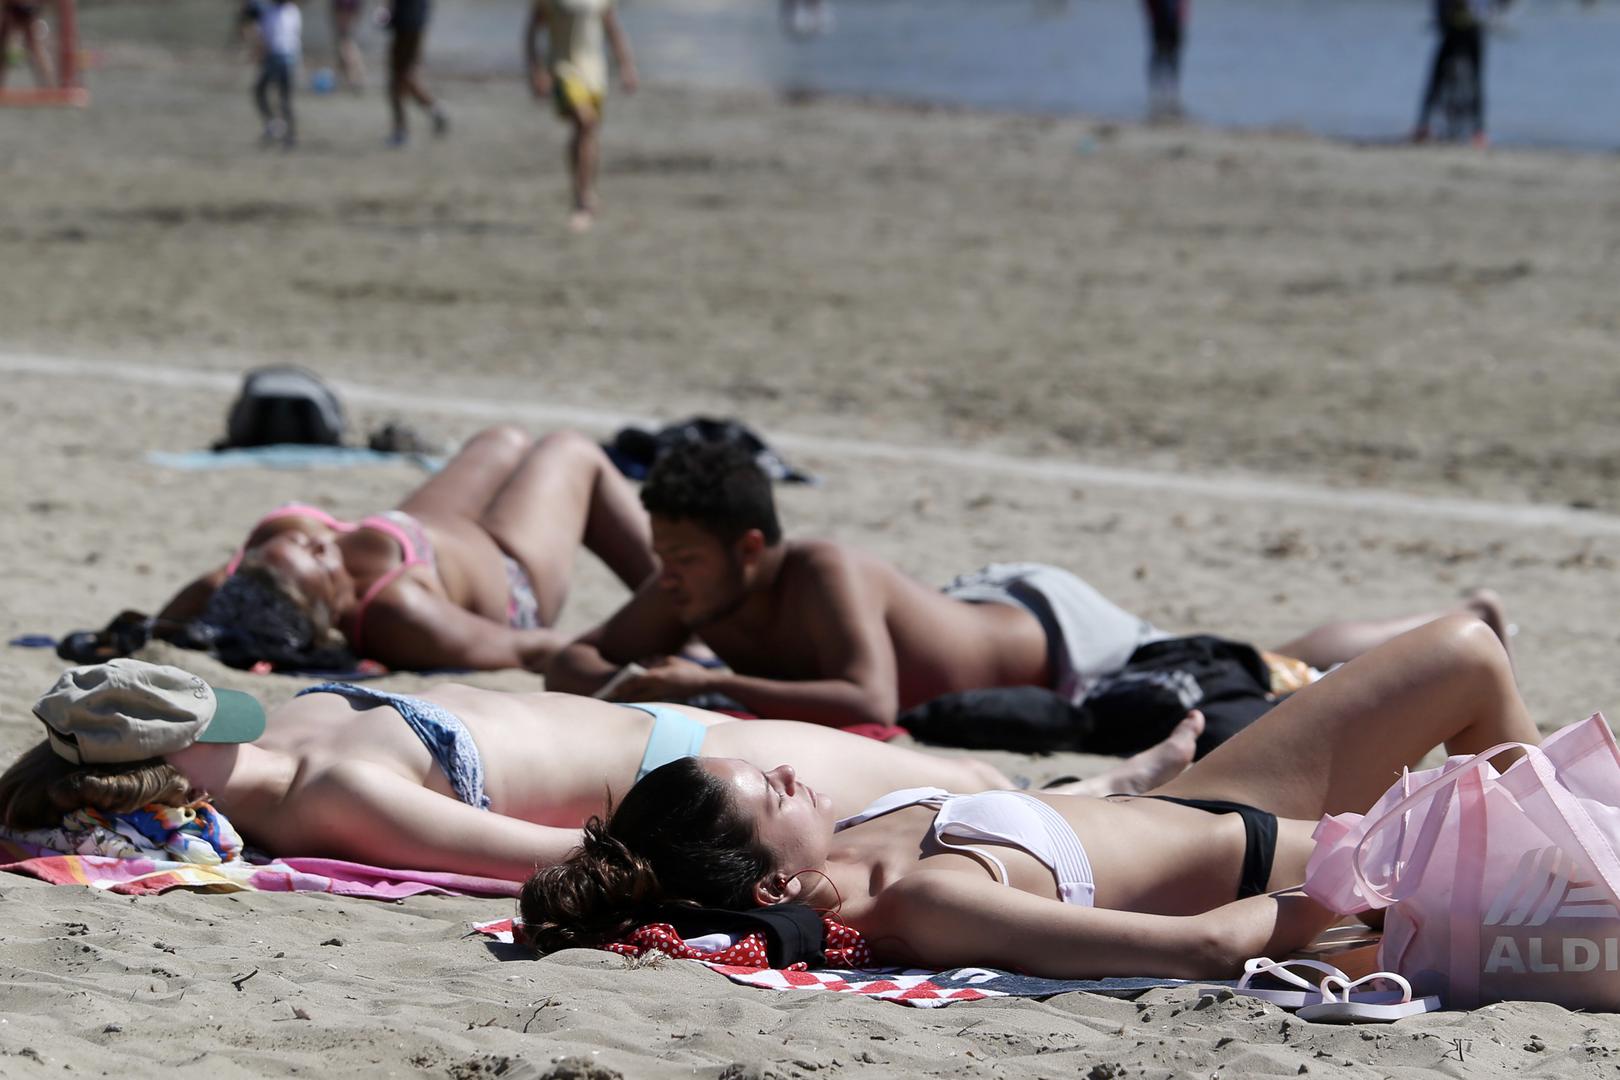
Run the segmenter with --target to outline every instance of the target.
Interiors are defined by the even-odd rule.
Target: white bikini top
[[[1003,885],[1010,883],[1004,862],[989,850],[951,840],[973,840],[997,842],[1020,848],[1048,867],[1056,879],[1058,896],[1063,902],[1093,907],[1095,888],[1091,866],[1079,839],[1063,816],[1040,800],[1020,792],[996,790],[969,795],[956,795],[937,788],[913,788],[888,793],[857,814],[838,820],[834,830],[841,830],[910,806],[923,805],[937,810],[931,833],[940,846],[968,851],[994,866]]]

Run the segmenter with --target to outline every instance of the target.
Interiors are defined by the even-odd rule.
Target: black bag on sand
[[[657,460],[670,450],[685,443],[726,443],[739,446],[754,455],[757,465],[775,482],[814,484],[816,480],[814,476],[790,465],[755,432],[739,421],[698,416],[653,432],[633,427],[622,429],[603,448],[620,472],[632,480],[644,480]]]
[[[313,373],[295,366],[272,366],[252,370],[245,376],[242,388],[228,414],[226,437],[213,445],[215,450],[283,444],[342,445],[347,423],[342,406],[335,392]]]
[[[1071,751],[1125,756],[1153,746],[1166,738],[1191,708],[1200,708],[1206,716],[1206,726],[1196,745],[1199,758],[1270,710],[1269,672],[1257,651],[1248,645],[1203,634],[1154,642],[1137,649],[1123,670],[1099,683],[1079,706],[1042,687],[1021,687],[975,690],[944,695],[904,713],[897,722],[921,741],[978,749],[1003,749],[1022,752]]]
[[[150,616],[136,610],[126,610],[119,613],[101,631],[83,630],[69,632],[57,643],[56,652],[61,659],[80,665],[102,663],[114,658],[132,656],[154,638],[187,648],[205,649],[209,646],[192,635],[192,624]]]

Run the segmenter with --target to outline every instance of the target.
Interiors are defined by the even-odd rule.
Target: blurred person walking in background
[[[253,91],[255,103],[263,122],[262,145],[271,145],[279,141],[284,148],[291,149],[296,145],[296,131],[292,99],[294,78],[301,54],[302,19],[297,0],[264,0],[256,5],[261,59],[260,72]],[[277,108],[273,109],[270,102],[271,88],[276,92]]]
[[[361,0],[331,0],[330,7],[335,68],[344,88],[357,93],[363,89],[366,73],[364,62],[356,41],[356,31],[361,9]]]
[[[534,0],[525,34],[525,48],[531,87],[537,99],[553,98],[558,114],[573,127],[567,153],[573,186],[573,209],[569,227],[582,232],[592,225],[596,208],[595,182],[600,156],[600,131],[608,81],[607,47],[611,48],[622,88],[628,94],[637,90],[638,78],[629,42],[612,7],[613,0]],[[543,32],[548,37],[545,63],[540,60],[538,39]]]
[[[443,136],[449,132],[448,115],[423,86],[419,77],[419,67],[426,29],[430,16],[430,0],[392,0],[388,13],[387,26],[392,36],[389,53],[388,93],[392,119],[392,130],[388,140],[388,146],[403,147],[408,141],[406,102],[407,96],[430,114],[434,135]]]

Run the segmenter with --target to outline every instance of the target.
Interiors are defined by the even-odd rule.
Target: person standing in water
[[[1426,142],[1431,136],[1431,117],[1444,104],[1448,132],[1459,138],[1465,129],[1475,146],[1484,146],[1487,140],[1484,117],[1484,46],[1486,23],[1492,11],[1506,8],[1506,0],[1434,0],[1434,19],[1439,35],[1429,78],[1412,138],[1414,142]]]
[[[1150,50],[1148,66],[1149,114],[1153,119],[1171,119],[1180,117],[1183,112],[1180,93],[1180,61],[1189,0],[1143,0],[1150,38]]]

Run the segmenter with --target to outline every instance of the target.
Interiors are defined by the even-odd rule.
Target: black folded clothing
[[[825,966],[825,926],[819,913],[802,903],[784,903],[743,912],[684,905],[667,905],[657,910],[653,919],[671,924],[684,939],[715,933],[726,933],[742,936],[760,932],[765,938],[769,965],[774,968],[783,968],[802,961],[813,967]]]
[[[1204,634],[1154,642],[1137,648],[1124,669],[1097,684],[1078,706],[1044,688],[1030,686],[973,690],[944,695],[901,714],[898,723],[921,741],[977,749],[1002,749],[1021,752],[1074,751],[1125,756],[1148,748],[1164,740],[1193,707],[1203,711],[1207,724],[1195,751],[1201,757],[1272,708],[1268,668],[1252,646]]]

